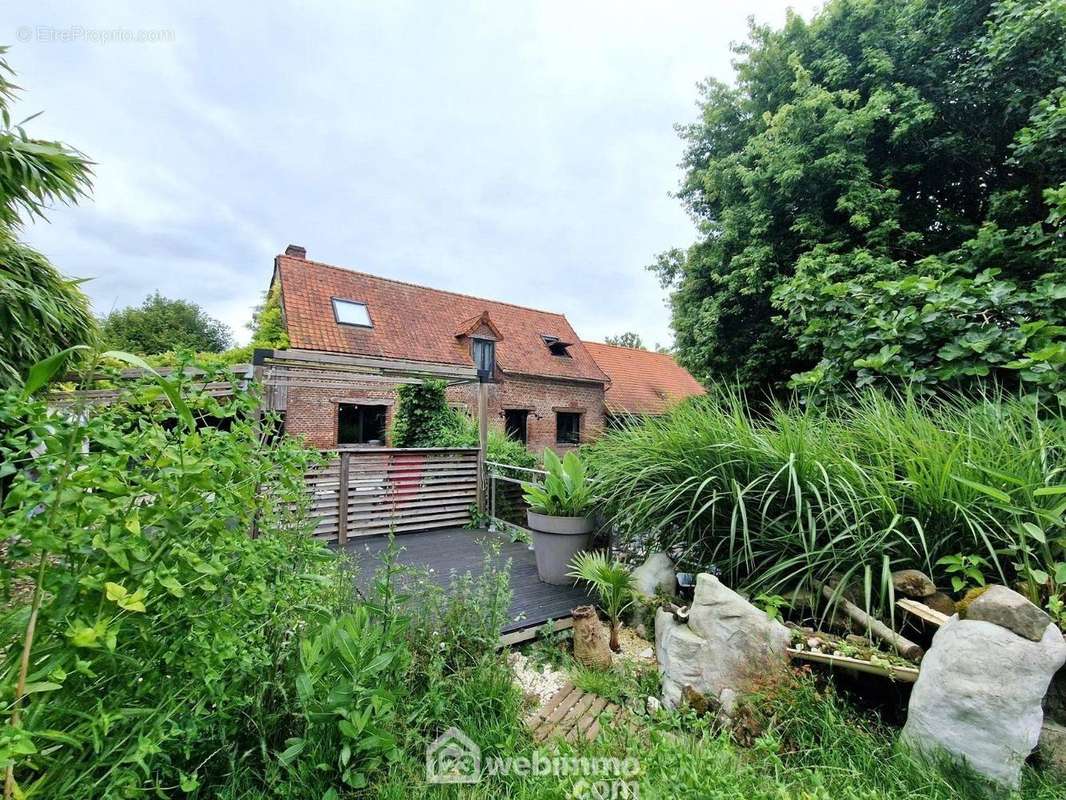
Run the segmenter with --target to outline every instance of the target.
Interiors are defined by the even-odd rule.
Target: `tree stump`
[[[572,609],[573,626],[574,656],[578,663],[590,668],[605,669],[611,665],[612,658],[607,635],[594,607],[589,604]]]

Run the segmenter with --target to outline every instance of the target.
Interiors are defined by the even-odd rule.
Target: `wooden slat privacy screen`
[[[368,448],[339,451],[327,465],[308,473],[306,480],[311,497],[311,514],[316,519],[315,536],[343,544],[350,537],[465,525],[470,519],[470,509],[477,504],[479,461],[478,448],[445,449],[431,448]]]

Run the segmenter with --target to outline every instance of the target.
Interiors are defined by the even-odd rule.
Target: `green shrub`
[[[439,381],[426,381],[418,385],[405,385],[398,388],[398,404],[391,434],[391,444],[396,447],[426,447],[475,448],[479,446],[479,433],[477,421],[462,411],[451,408],[447,402],[444,383]],[[512,439],[497,425],[489,425],[486,455],[488,460],[520,467],[533,467],[538,462],[522,443]]]
[[[219,779],[244,752],[255,752],[288,713],[275,715],[279,697],[291,693],[288,669],[296,654],[296,631],[334,613],[338,597],[333,556],[307,533],[302,472],[315,456],[290,439],[263,445],[255,419],[256,397],[239,391],[227,400],[190,392],[175,381],[145,380],[128,383],[115,403],[60,411],[9,393],[0,396],[0,473],[6,477],[0,535],[7,549],[0,571],[7,602],[0,622],[3,656],[0,687],[8,709],[25,683],[19,727],[10,727],[0,749],[0,768],[11,766],[21,790],[36,797],[94,797],[186,792]],[[36,625],[27,663],[20,657],[33,616]],[[200,416],[215,419],[217,427],[196,427]]]
[[[450,574],[444,586],[421,576],[414,590],[409,588],[405,591],[417,600],[407,610],[412,617],[410,639],[415,661],[415,672],[428,675],[438,670],[431,662],[440,662],[440,672],[455,673],[473,666],[485,655],[495,651],[501,630],[506,621],[512,596],[509,584],[509,561],[501,557],[499,541],[493,540],[486,546],[481,569],[476,575],[470,572]]]
[[[519,467],[532,468],[537,466],[537,457],[528,450],[524,444],[508,437],[502,429],[497,427],[489,427],[486,458],[497,463]]]
[[[457,446],[445,443],[453,436],[458,423],[456,412],[448,406],[445,391],[445,382],[436,380],[427,380],[419,384],[405,384],[397,388],[397,403],[390,438],[393,447],[434,447]]]
[[[280,283],[276,283],[266,294],[262,304],[254,309],[252,321],[249,326],[253,333],[249,348],[278,349],[285,349],[289,347],[290,343],[282,312],[280,298]]]
[[[443,586],[422,576],[404,589],[411,599],[408,611],[411,617],[410,644],[413,664],[405,682],[409,753],[421,757],[419,748],[453,725],[484,733],[482,742],[498,751],[506,745],[513,745],[519,694],[496,646],[510,606],[509,563],[500,556],[498,542],[486,550],[480,573],[453,573]]]
[[[888,571],[908,566],[923,569],[948,586],[945,556],[976,553],[987,560],[998,581],[1027,580],[1033,595],[1044,599],[1062,593],[1066,550],[1062,534],[1062,473],[1066,448],[1066,425],[1060,413],[1022,401],[989,397],[930,405],[869,392],[828,410],[778,405],[762,416],[753,415],[738,394],[721,391],[699,401],[686,403],[664,417],[610,432],[587,451],[608,514],[627,535],[655,531],[662,545],[682,548],[686,560],[699,567],[714,562],[723,569],[725,581],[756,594],[782,594],[836,577],[866,587],[868,604],[887,601]]]
[[[323,772],[323,765],[336,774],[344,785],[357,789],[366,787],[369,777],[387,762],[400,757],[397,705],[409,656],[403,634],[405,620],[401,617],[373,614],[367,605],[357,605],[354,609],[329,622],[300,644],[300,671],[295,680],[298,702],[303,714],[303,731],[286,741],[287,747],[280,757],[283,767],[299,763]]]
[[[500,426],[489,424],[486,458],[497,463],[529,468],[537,466],[537,457],[520,442],[510,438]],[[477,447],[479,443],[479,434],[477,421],[464,412],[453,410],[454,418],[452,425],[446,427],[439,446],[450,447]]]
[[[1022,280],[1005,278],[991,267],[974,275],[960,274],[936,257],[915,264],[916,275],[892,263],[873,266],[862,258],[857,266],[826,268],[823,262],[807,273],[808,259],[801,257],[796,275],[774,293],[775,302],[791,317],[799,351],[819,359],[815,367],[792,377],[791,386],[809,391],[819,399],[851,385],[904,385],[919,393],[962,387],[982,379],[1037,394],[1047,401],[1066,402],[1066,353],[1061,314],[1063,275],[1051,271]]]

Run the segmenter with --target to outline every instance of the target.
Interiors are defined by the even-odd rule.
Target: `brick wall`
[[[527,445],[530,450],[538,453],[548,446],[560,453],[575,447],[556,444],[556,410],[565,410],[581,413],[581,443],[592,441],[604,427],[604,392],[600,384],[527,377],[506,376],[498,383],[489,384],[488,413],[490,426],[503,427],[505,409],[527,409]],[[477,416],[477,385],[449,387],[449,400],[466,403],[473,418]]]
[[[601,385],[580,382],[521,377],[505,377],[500,382],[489,384],[489,425],[503,429],[505,409],[527,409],[527,447],[537,453],[550,446],[560,453],[574,447],[556,444],[556,411],[563,410],[581,413],[581,443],[591,441],[602,430],[604,423],[604,393]],[[387,428],[391,427],[395,402],[395,384],[369,383],[345,388],[312,388],[292,387],[288,388],[285,426],[288,433],[301,436],[312,446],[322,449],[335,447],[337,438],[337,407],[340,402],[379,402],[387,406]],[[450,386],[446,392],[450,403],[465,406],[473,418],[477,416],[477,384]]]
[[[287,392],[287,404],[285,412],[285,429],[287,433],[303,437],[309,445],[319,449],[336,448],[337,440],[338,407],[339,403],[372,403],[386,405],[386,431],[391,427],[395,401],[395,384],[369,383],[345,388],[314,388],[290,387]]]

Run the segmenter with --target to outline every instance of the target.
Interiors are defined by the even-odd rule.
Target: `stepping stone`
[[[577,688],[568,682],[542,707],[527,722],[535,741],[543,742],[553,737],[562,737],[571,742],[583,737],[588,740],[594,739],[600,730],[598,719],[603,712],[610,712],[617,715],[622,709],[617,705],[596,694]]]

